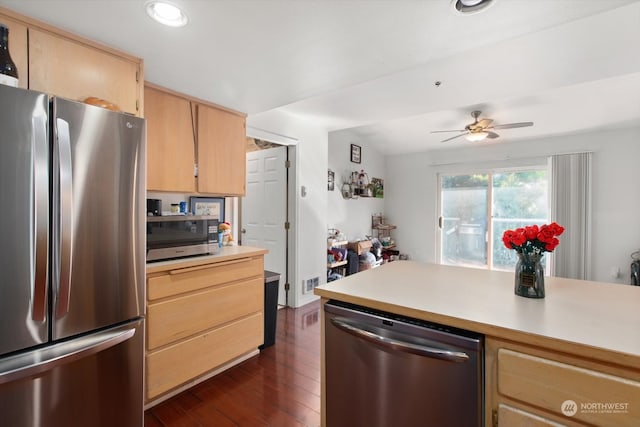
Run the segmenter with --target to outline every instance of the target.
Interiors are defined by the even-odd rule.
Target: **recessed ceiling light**
[[[186,25],[188,21],[187,15],[177,6],[169,2],[162,0],[151,0],[145,3],[145,8],[147,13],[151,18],[160,23],[168,26],[177,27],[181,27]]]
[[[451,4],[455,12],[468,15],[478,13],[486,9],[493,4],[497,0],[451,0]]]

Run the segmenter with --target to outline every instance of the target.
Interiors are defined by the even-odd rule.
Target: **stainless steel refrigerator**
[[[145,275],[145,123],[142,119],[31,91],[0,85],[0,425],[16,427],[131,426],[143,426],[143,375]]]

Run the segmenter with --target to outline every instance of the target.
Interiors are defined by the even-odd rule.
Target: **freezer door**
[[[48,237],[49,220],[48,211],[49,198],[48,161],[48,99],[46,94],[0,85],[0,203],[3,208],[0,223],[0,344],[0,355],[36,345],[48,341],[48,328],[46,311],[47,303]]]
[[[145,203],[145,123],[142,119],[59,98],[53,98],[53,123],[55,135],[53,147],[53,225],[52,242],[53,316],[52,333],[55,340],[125,321],[142,315],[144,310],[145,243],[144,239]]]
[[[3,426],[37,427],[115,427],[143,427],[143,375],[144,321],[139,319],[126,324],[0,360],[0,418]]]

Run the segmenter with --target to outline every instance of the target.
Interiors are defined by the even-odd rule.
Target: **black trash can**
[[[259,347],[260,350],[272,345],[275,343],[277,318],[278,294],[279,288],[280,274],[278,273],[265,270],[264,273],[264,344]]]

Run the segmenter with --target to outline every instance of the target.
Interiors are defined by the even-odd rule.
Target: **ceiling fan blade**
[[[505,129],[516,128],[533,126],[533,122],[520,122],[518,123],[500,124],[492,126],[491,128],[494,129]]]
[[[500,135],[496,133],[491,131],[487,131],[487,138],[492,139],[498,138],[499,136]]]
[[[441,143],[447,142],[460,137],[465,135],[469,132],[465,132],[455,136],[441,141]]]
[[[429,133],[437,133],[454,132],[465,132],[465,130],[463,129],[461,130],[442,130],[432,131]]]
[[[474,127],[478,127],[485,128],[489,127],[493,121],[494,120],[486,118],[478,121],[474,126]]]

